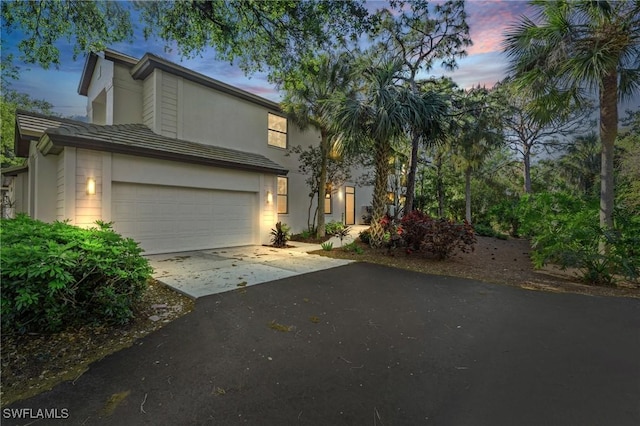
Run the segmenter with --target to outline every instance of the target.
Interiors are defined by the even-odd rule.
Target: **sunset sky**
[[[459,62],[459,69],[450,75],[461,87],[468,87],[479,84],[489,87],[505,76],[507,65],[506,57],[500,52],[504,30],[520,16],[524,14],[531,15],[531,10],[525,1],[476,1],[467,1],[466,6],[471,35],[474,45],[468,49],[468,56]],[[59,44],[62,54],[60,69],[43,70],[39,66],[19,64],[22,78],[13,84],[13,89],[30,94],[34,98],[45,99],[54,105],[54,111],[65,116],[86,116],[86,98],[77,94],[77,89],[85,58],[80,56],[76,61],[72,60],[71,46]],[[150,52],[211,77],[275,101],[280,99],[279,94],[266,81],[264,75],[245,76],[239,69],[226,63],[215,60],[213,51],[205,53],[204,57],[186,60],[181,58],[177,51],[165,52],[164,43],[157,41],[146,41],[142,37],[133,44],[121,43],[109,46],[113,49],[135,57],[141,57],[145,52]],[[2,32],[2,54],[13,52],[18,56],[16,46],[19,34],[13,33],[8,35]],[[374,9],[384,6],[385,2],[367,1],[367,8]],[[429,74],[436,76],[445,74],[438,65]]]

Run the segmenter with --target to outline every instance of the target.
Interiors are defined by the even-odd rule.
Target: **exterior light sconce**
[[[87,177],[86,188],[86,194],[89,195],[95,195],[96,191],[96,183],[95,178],[91,177],[89,177],[88,179]]]
[[[270,204],[273,202],[273,195],[271,191],[267,191],[267,203]]]

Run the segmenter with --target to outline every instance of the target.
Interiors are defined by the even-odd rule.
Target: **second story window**
[[[283,117],[269,113],[268,116],[268,145],[283,148],[287,148],[287,119]]]

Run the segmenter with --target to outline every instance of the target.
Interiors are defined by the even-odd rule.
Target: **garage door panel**
[[[257,226],[256,207],[258,196],[253,192],[236,192],[114,182],[112,188],[112,218],[115,230],[138,241],[147,253],[157,253],[254,244]]]

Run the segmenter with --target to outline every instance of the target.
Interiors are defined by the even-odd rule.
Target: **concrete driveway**
[[[352,262],[348,260],[334,259],[307,253],[321,249],[321,245],[296,242],[290,242],[291,248],[278,249],[266,246],[248,246],[146,256],[154,270],[153,277],[159,281],[194,299],[266,282],[345,265]],[[350,234],[341,242],[336,236],[329,240],[335,248],[352,241],[365,226],[352,226]]]
[[[2,424],[142,425],[440,425],[509,426],[640,425],[640,300],[536,292],[462,279],[433,276],[364,263],[353,264],[284,279],[238,291],[199,298],[194,311],[140,340],[130,347],[96,362],[79,379],[59,385],[51,391],[13,405],[14,411],[2,410]],[[27,412],[37,415],[39,409],[67,409],[68,418],[59,420],[18,419],[9,416]]]

